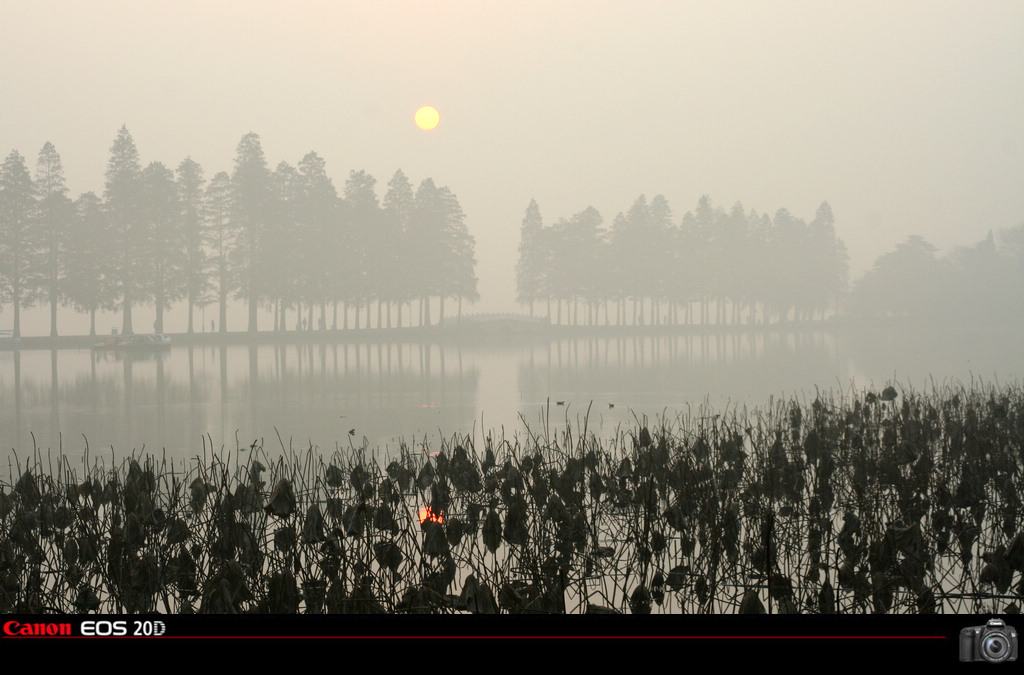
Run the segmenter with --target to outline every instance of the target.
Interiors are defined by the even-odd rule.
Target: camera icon
[[[992,663],[999,663],[1017,660],[1018,646],[1018,638],[1016,630],[1012,627],[1006,625],[1002,619],[990,619],[985,626],[968,627],[961,630],[959,647],[960,661],[984,661]]]

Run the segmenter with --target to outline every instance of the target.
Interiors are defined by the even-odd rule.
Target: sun
[[[438,126],[440,119],[439,111],[432,106],[427,105],[419,108],[415,114],[415,123],[421,129],[427,131],[432,130]]]

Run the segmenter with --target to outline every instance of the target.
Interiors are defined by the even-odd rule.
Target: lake
[[[482,337],[444,342],[410,332],[409,340],[288,344],[175,346],[161,353],[131,354],[83,349],[0,351],[0,447],[9,460],[14,448],[22,459],[34,449],[61,449],[73,458],[82,457],[87,443],[92,456],[122,458],[140,449],[182,459],[211,451],[262,444],[270,451],[282,447],[350,450],[364,445],[395,453],[401,444],[428,450],[455,434],[470,435],[478,444],[487,432],[497,435],[550,434],[570,424],[605,439],[647,417],[649,422],[684,415],[714,414],[734,408],[750,410],[790,396],[812,400],[817,388],[837,397],[892,383],[920,391],[934,385],[1020,380],[1024,356],[1016,331],[961,328],[903,330],[828,328],[805,329],[747,329],[725,333],[649,329],[640,334],[605,332]]]

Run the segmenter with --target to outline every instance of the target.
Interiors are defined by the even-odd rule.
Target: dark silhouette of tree
[[[344,194],[344,228],[347,234],[343,239],[343,254],[338,262],[344,266],[343,283],[345,289],[343,297],[355,307],[355,329],[360,328],[360,308],[366,303],[366,327],[369,327],[369,300],[374,291],[371,285],[369,269],[373,261],[369,260],[371,239],[376,236],[375,231],[381,220],[381,211],[375,191],[376,179],[364,171],[352,171],[346,183]],[[347,328],[347,309],[345,323]]]
[[[686,303],[688,322],[694,300],[699,303],[701,324],[709,323],[710,301],[716,299],[716,311],[721,309],[720,293],[723,283],[723,272],[718,268],[723,262],[722,234],[719,230],[725,215],[721,209],[715,209],[708,195],[702,195],[695,210],[684,215],[681,226],[675,238],[679,247],[675,265],[683,268],[682,276],[686,278],[676,299]],[[678,289],[680,284],[672,284]]]
[[[41,150],[38,157],[35,184],[38,206],[35,227],[39,250],[39,293],[48,301],[50,308],[50,337],[57,337],[57,306],[69,296],[68,275],[70,234],[74,213],[74,207],[69,197],[60,156],[51,143],[47,142]]]
[[[384,292],[389,300],[397,304],[397,326],[401,327],[402,304],[411,303],[417,296],[414,277],[407,271],[413,269],[416,251],[410,240],[410,221],[413,212],[415,195],[411,183],[402,171],[398,169],[388,184],[388,189],[383,202],[383,224],[385,236],[390,246],[390,253],[381,262],[386,274]],[[387,323],[387,327],[391,327],[390,305],[389,303]]]
[[[778,273],[774,260],[772,243],[774,236],[774,227],[770,217],[767,213],[759,215],[756,210],[751,210],[748,219],[748,229],[752,254],[747,269],[747,281],[745,285],[750,296],[750,301],[759,311],[761,323],[768,324],[770,319],[768,307],[771,298],[769,280]]]
[[[700,299],[701,315],[701,324],[709,324],[710,301],[716,295],[720,274],[717,268],[719,254],[716,232],[717,216],[709,195],[702,195],[695,210],[690,234],[691,246],[700,254],[693,259],[695,266],[695,282],[694,290]]]
[[[256,133],[246,134],[238,144],[233,175],[219,174],[204,191],[201,167],[187,158],[174,174],[157,162],[142,170],[131,134],[122,126],[110,150],[102,208],[106,222],[98,224],[96,196],[84,195],[73,205],[68,198],[59,155],[49,142],[40,153],[35,185],[20,202],[21,158],[15,151],[4,165],[5,199],[1,264],[4,297],[11,297],[20,334],[20,308],[44,299],[50,304],[51,335],[57,335],[57,306],[64,302],[91,313],[94,332],[96,309],[121,307],[124,333],[132,333],[132,305],[151,300],[157,304],[157,329],[162,331],[164,310],[180,298],[187,298],[190,332],[195,308],[208,301],[214,285],[220,305],[221,331],[225,331],[229,294],[248,302],[250,331],[256,331],[259,304],[274,307],[276,329],[285,328],[287,307],[295,304],[315,328],[314,311],[319,304],[319,325],[327,326],[327,305],[344,305],[344,327],[348,327],[348,306],[355,308],[355,326],[371,327],[374,300],[378,327],[390,326],[393,303],[401,326],[403,305],[418,298],[420,325],[430,325],[435,296],[443,323],[448,300],[473,301],[479,298],[474,243],[455,193],[426,178],[416,191],[400,170],[392,178],[382,206],[377,199],[374,177],[353,170],[340,200],[320,156],[310,151],[295,169],[283,162],[270,174]],[[837,309],[847,287],[848,261],[830,206],[823,202],[810,225],[779,208],[773,219],[735,204],[728,213],[704,195],[676,228],[668,201],[659,194],[649,201],[642,195],[606,229],[592,207],[545,229],[535,201],[526,210],[516,271],[517,298],[533,312],[537,300],[557,301],[557,322],[566,308],[569,324],[598,324],[602,306],[607,324],[613,302],[619,324],[678,323],[681,307],[688,323],[697,307],[702,324],[821,319]],[[1017,307],[1016,295],[1001,293],[1020,279],[1020,257],[1012,230],[936,261],[944,273],[932,276],[949,312],[981,317],[993,314],[973,298],[997,296],[1006,307]],[[853,304],[868,313],[940,315],[935,302],[911,309],[882,299],[878,287],[885,274],[912,288],[913,284],[900,276],[923,247],[911,239],[860,281]],[[89,253],[96,241],[106,242],[106,248]],[[626,315],[632,299],[632,321]]]
[[[219,331],[223,333],[227,331],[226,317],[228,296],[238,285],[231,261],[231,253],[236,247],[237,229],[232,216],[232,184],[230,176],[225,172],[220,172],[213,177],[205,190],[204,199],[204,214],[209,234],[209,241],[211,253],[210,261],[213,268],[215,294],[219,307]]]
[[[314,152],[309,152],[298,164],[296,212],[299,232],[303,233],[298,240],[304,252],[300,257],[302,267],[306,272],[304,285],[305,295],[310,304],[320,304],[320,323],[326,327],[326,303],[334,298],[337,284],[334,266],[335,256],[338,251],[338,239],[335,225],[339,220],[339,207],[337,191],[327,174],[325,161]],[[312,315],[309,322],[312,328]]]
[[[620,212],[614,217],[609,234],[610,246],[613,252],[609,269],[609,281],[608,285],[609,299],[613,301],[616,307],[616,325],[624,325],[626,321],[626,305],[627,301],[635,290],[635,285],[629,276],[633,267],[633,262],[629,257],[633,252],[633,248],[630,244],[630,224],[626,215]],[[634,322],[637,314],[634,310]]]
[[[299,221],[298,213],[301,188],[297,171],[287,162],[281,161],[270,177],[271,195],[265,215],[266,228],[264,241],[266,250],[269,254],[260,269],[267,280],[270,295],[267,299],[274,307],[274,330],[287,331],[287,309],[294,305],[301,321],[301,301],[307,297],[307,286],[314,271],[304,264],[303,256],[311,246],[312,235],[303,228]]]
[[[671,238],[671,211],[663,197],[657,199],[657,213],[652,212],[651,206],[644,195],[639,195],[626,214],[617,216],[613,222],[610,235],[616,261],[615,274],[617,281],[620,321],[625,316],[625,300],[633,300],[632,324],[644,323],[644,302],[649,298],[652,309],[652,320],[655,313],[655,297],[663,297],[668,286],[667,270],[672,261],[669,249]]]
[[[942,287],[942,267],[936,257],[936,248],[921,237],[914,235],[898,245],[895,250],[879,257],[871,268],[855,285],[851,300],[855,311],[862,314],[879,316],[934,317],[941,314],[941,309],[935,289]]]
[[[421,301],[421,325],[431,326],[430,309],[431,297],[439,297],[439,321],[443,322],[445,297],[453,297],[462,299],[473,301],[478,297],[475,270],[475,243],[466,226],[464,214],[455,195],[446,187],[438,188],[430,178],[423,180],[416,193],[408,230],[410,244],[416,252],[411,271],[415,278]]]
[[[910,237],[893,251],[880,256],[871,270],[855,283],[849,303],[852,313],[869,316],[898,317],[917,323],[940,322],[944,325],[985,325],[993,322],[1004,323],[1024,320],[1024,304],[1019,290],[1024,279],[1024,225],[1010,230],[1000,230],[998,241],[992,232],[975,245],[958,247],[939,259],[935,248],[919,236]]]
[[[313,311],[320,305],[319,325],[326,328],[328,303],[333,305],[335,329],[339,301],[354,307],[357,329],[365,306],[365,327],[373,325],[371,311],[376,300],[377,327],[391,327],[393,304],[402,324],[402,305],[420,299],[419,323],[429,325],[435,296],[443,322],[446,302],[457,299],[460,319],[463,302],[479,300],[474,240],[456,194],[427,178],[416,192],[401,170],[394,174],[382,209],[375,192],[375,178],[354,170],[346,183],[345,198],[340,200],[321,157],[310,151],[295,169],[283,162],[274,174],[269,173],[257,134],[245,134],[237,146],[233,175],[219,174],[206,186],[201,166],[188,157],[173,172],[157,161],[142,169],[139,152],[127,127],[121,126],[111,146],[102,201],[90,192],[70,202],[59,155],[50,142],[40,151],[36,184],[20,185],[24,161],[15,151],[5,166],[5,236],[2,252],[3,298],[11,298],[19,335],[21,308],[44,299],[50,304],[51,336],[57,336],[57,306],[67,303],[91,315],[91,332],[95,335],[95,313],[101,309],[122,310],[122,333],[133,334],[133,307],[141,302],[155,302],[157,318],[153,329],[163,331],[165,311],[181,299],[187,303],[189,333],[195,332],[194,310],[216,299],[220,306],[220,330],[226,332],[229,296],[246,301],[249,311],[248,331],[256,331],[259,304],[275,307],[275,328],[283,328],[288,305],[296,304],[314,327]]]
[[[828,202],[822,202],[809,226],[809,242],[810,252],[804,264],[810,309],[819,312],[822,318],[830,307],[834,309],[836,301],[846,293],[848,282],[848,256],[844,243],[836,237],[834,216]]]
[[[475,274],[475,240],[469,233],[465,221],[464,213],[455,195],[446,186],[439,189],[439,195],[444,208],[445,222],[442,234],[444,252],[442,284],[440,295],[440,319],[444,321],[444,301],[446,297],[456,298],[458,302],[457,317],[461,320],[463,299],[473,303],[480,299],[477,287],[478,280]]]
[[[31,238],[35,206],[32,180],[22,156],[16,151],[11,151],[0,169],[0,279],[4,282],[1,291],[5,300],[13,304],[13,337],[20,338],[20,316],[22,305],[26,303],[26,294],[31,292],[31,280],[35,258],[34,244]]]
[[[235,240],[234,264],[240,271],[237,297],[246,300],[248,305],[248,331],[254,334],[258,329],[258,302],[271,294],[266,277],[262,276],[259,266],[267,252],[264,240],[266,229],[265,217],[271,196],[270,177],[259,136],[251,132],[243,136],[237,147],[234,171],[232,177],[232,215],[237,233]]]
[[[109,222],[102,201],[95,193],[89,192],[80,196],[74,203],[73,226],[70,232],[68,249],[72,254],[68,259],[68,300],[79,310],[90,314],[90,336],[96,336],[95,316],[98,309],[116,310],[119,287],[111,274],[112,268],[109,264],[108,228]]]
[[[600,217],[588,218],[587,210],[544,229],[536,205],[532,202],[523,221],[517,277],[518,300],[525,304],[546,296],[549,300],[548,317],[560,324],[563,305],[569,308],[569,323],[579,323],[578,302],[585,301],[589,313],[585,320],[596,324],[601,306],[605,306],[608,323],[608,302],[615,301],[617,324],[678,323],[680,307],[685,311],[685,321],[690,324],[695,306],[699,309],[701,324],[738,324],[759,317],[766,323],[771,319],[823,317],[845,292],[847,281],[847,255],[843,243],[836,236],[831,209],[823,202],[811,227],[781,208],[773,220],[752,210],[748,215],[739,202],[728,212],[714,206],[707,195],[702,196],[694,211],[686,213],[679,228],[673,225],[671,207],[661,194],[649,201],[641,194],[626,213],[617,214],[609,233],[600,227]],[[633,302],[632,318],[627,317],[626,302]],[[549,310],[552,298],[558,303],[555,314]]]
[[[430,305],[430,297],[442,295],[444,291],[443,280],[443,263],[446,257],[444,234],[447,223],[447,211],[441,192],[430,178],[422,181],[416,192],[412,217],[410,218],[409,239],[416,252],[410,272],[416,280],[420,302],[420,325],[431,326]]]
[[[123,319],[122,330],[123,334],[133,334],[132,306],[147,283],[147,272],[142,261],[146,244],[147,233],[146,228],[140,217],[140,202],[141,166],[138,151],[126,126],[122,126],[112,146],[106,173],[106,187],[104,195],[109,227],[112,274],[119,282],[118,296],[121,303]]]
[[[551,288],[559,304],[557,320],[561,324],[561,303],[566,302],[568,322],[579,324],[578,301],[583,300],[589,308],[602,294],[602,272],[599,265],[604,236],[601,227],[603,220],[599,212],[591,206],[567,220],[561,218],[553,227],[551,233],[552,259],[555,263],[550,271]]]
[[[692,323],[693,300],[698,280],[699,269],[695,261],[699,260],[699,250],[695,245],[695,220],[692,212],[687,212],[682,219],[681,225],[670,231],[670,239],[668,248],[671,258],[669,265],[671,272],[668,284],[672,302],[683,309],[685,315],[683,321],[687,323]]]
[[[376,303],[376,326],[381,328],[383,320],[383,306],[388,300],[388,289],[391,285],[389,278],[391,266],[387,261],[400,259],[403,253],[402,247],[397,245],[397,240],[392,238],[391,223],[382,205],[378,203],[375,190],[376,180],[366,173],[357,177],[362,184],[358,194],[363,195],[360,199],[352,202],[351,220],[352,230],[350,236],[358,240],[357,250],[360,256],[360,272],[361,302],[366,302],[366,327],[370,327],[371,304]]]
[[[1002,297],[1002,285],[1007,279],[1004,272],[1006,257],[997,249],[993,232],[989,231],[985,239],[972,246],[959,247],[951,252],[945,261],[946,272],[943,276],[946,282],[945,286],[936,288],[945,298],[944,307],[950,315],[954,316],[960,321],[970,320],[976,322],[986,321],[1005,312],[1007,308],[1006,298]],[[1013,284],[1014,293],[1019,293],[1021,288],[1019,284]]]
[[[204,215],[204,180],[201,166],[189,157],[182,161],[177,170],[177,195],[179,208],[180,230],[184,245],[184,286],[188,309],[188,319],[187,330],[190,334],[194,332],[194,308],[208,303],[211,289],[209,246],[209,230],[207,221]]]
[[[780,320],[797,319],[800,309],[810,305],[808,285],[803,275],[810,251],[807,245],[807,226],[805,222],[795,217],[786,208],[780,208],[773,218],[774,235],[769,245],[774,265],[775,273],[768,279],[770,296],[769,303]]]
[[[718,293],[722,306],[728,301],[730,310],[729,323],[739,324],[742,305],[750,300],[748,289],[752,280],[745,276],[745,268],[756,253],[750,243],[749,221],[741,203],[735,203],[727,216],[723,215],[717,228],[719,240],[718,255]]]
[[[548,250],[543,244],[543,223],[539,207],[534,199],[530,201],[521,224],[521,236],[518,261],[516,267],[517,301],[521,304],[528,304],[530,308],[530,315],[534,316],[534,303],[548,295],[546,291],[547,283],[546,277],[549,272],[550,264]]]
[[[672,210],[664,196],[659,194],[652,199],[648,208],[648,220],[650,228],[649,239],[650,244],[647,267],[649,271],[647,275],[651,284],[652,302],[652,319],[655,324],[660,323],[660,304],[670,298],[673,257],[671,247],[674,237],[674,228],[672,220]]]
[[[143,259],[150,272],[147,296],[154,300],[156,311],[155,332],[162,333],[164,312],[175,301],[185,296],[187,280],[185,270],[187,262],[187,247],[181,223],[181,210],[173,172],[160,162],[152,162],[143,171],[141,182],[141,212],[147,233]]]

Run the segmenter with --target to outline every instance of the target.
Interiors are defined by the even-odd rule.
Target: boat
[[[142,335],[131,335],[127,336],[117,335],[106,336],[99,342],[93,345],[93,349],[100,350],[157,350],[171,347],[171,337],[161,334],[144,334]]]

